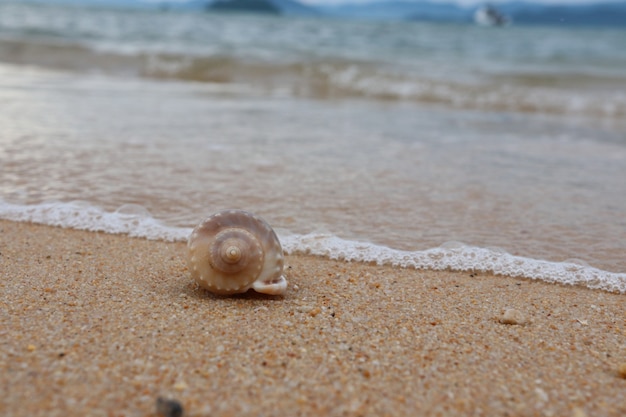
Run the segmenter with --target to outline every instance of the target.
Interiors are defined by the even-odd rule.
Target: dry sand
[[[287,256],[289,291],[283,298],[250,294],[234,297],[219,297],[198,289],[188,276],[184,262],[185,245],[0,221],[0,416],[156,416],[155,399],[160,395],[180,400],[187,416],[372,416],[465,415],[488,416],[626,416],[626,379],[620,375],[620,366],[626,362],[626,295],[481,274],[406,270],[298,256]]]

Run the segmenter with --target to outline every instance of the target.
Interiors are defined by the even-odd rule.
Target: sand
[[[287,256],[289,290],[283,298],[250,293],[234,297],[218,297],[199,289],[190,279],[184,261],[185,245],[19,223],[0,221],[0,412],[1,416],[154,416],[157,396],[176,399],[184,406],[186,416],[403,416],[432,415],[519,416],[626,416],[626,379],[619,372],[626,360],[626,296],[594,290],[481,274],[408,270],[300,256]]]

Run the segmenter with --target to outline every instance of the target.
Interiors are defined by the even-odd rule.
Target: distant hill
[[[274,14],[276,15],[281,14],[281,10],[269,0],[216,0],[215,2],[211,3],[206,6],[207,10],[211,11],[232,12],[248,12],[270,14]]]
[[[66,5],[81,7],[94,7],[124,9],[155,9],[175,11],[196,11],[219,10],[259,12],[270,12],[274,10],[279,14],[287,16],[295,15],[302,16],[318,16],[322,15],[321,11],[293,0],[190,0],[184,1],[166,0],[55,0],[0,0],[0,2],[7,1],[15,2]]]
[[[323,14],[317,8],[311,7],[303,4],[298,1],[292,0],[271,0],[273,4],[274,4],[281,10],[282,14],[286,15],[309,16],[320,16]]]
[[[554,24],[563,25],[618,26],[626,27],[626,2],[611,2],[587,5],[547,5],[528,2],[512,2],[508,3],[498,3],[497,8],[512,20],[514,24]],[[452,3],[448,3],[424,1],[414,2],[394,0],[390,1],[376,1],[372,3],[360,4],[350,4],[318,7],[327,15],[347,18],[412,20],[446,22],[472,22],[474,13],[478,6],[465,7]]]
[[[157,8],[164,10],[221,10],[259,12],[277,14],[288,16],[323,16],[379,20],[410,20],[467,23],[472,22],[474,13],[478,6],[464,7],[452,2],[446,3],[442,0],[375,0],[371,3],[361,4],[350,3],[331,6],[320,5],[316,7],[305,5],[295,0],[191,0],[185,1],[163,0],[11,0],[21,2],[31,2],[57,4],[71,4],[83,7],[96,6],[100,7]],[[610,1],[594,4],[570,4],[548,5],[535,3],[531,0],[497,3],[496,7],[515,24],[601,26],[626,27],[626,1]],[[349,2],[353,0],[343,0]]]
[[[229,11],[256,12],[278,14],[289,16],[316,16],[321,14],[318,10],[304,5],[294,0],[218,0],[210,1],[205,1],[206,9],[210,11]]]

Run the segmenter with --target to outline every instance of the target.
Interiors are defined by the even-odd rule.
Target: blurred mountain
[[[311,7],[294,0],[270,0],[286,15],[313,16],[318,16],[322,14],[317,8]]]
[[[281,10],[270,0],[216,0],[205,7],[210,11],[233,12],[249,12],[269,14],[274,14],[276,15],[281,14]]]
[[[204,2],[207,10],[212,11],[230,11],[253,12],[269,13],[273,14],[305,16],[313,16],[320,15],[319,11],[315,9],[293,0],[214,0]]]
[[[24,3],[68,5],[79,7],[93,7],[133,9],[153,9],[179,11],[235,11],[258,12],[267,12],[289,16],[293,15],[304,16],[318,16],[323,14],[315,8],[307,6],[295,0],[188,0],[184,1],[168,0],[0,0],[9,2]]]
[[[561,25],[620,26],[626,27],[626,2],[610,2],[591,4],[575,4],[549,5],[530,2],[515,1],[507,3],[498,3],[497,9],[516,24],[556,24]],[[330,6],[320,6],[319,9],[330,16],[370,19],[403,19],[423,21],[452,22],[472,22],[474,13],[479,6],[470,6],[466,7],[453,3],[446,3],[426,1],[413,2],[394,0],[361,4],[349,4]]]
[[[350,3],[334,5],[323,5],[313,6],[305,5],[296,0],[191,0],[185,1],[163,0],[19,0],[25,2],[63,4],[70,4],[78,6],[97,6],[135,8],[158,8],[164,10],[222,10],[256,12],[267,12],[289,16],[322,16],[379,20],[405,20],[468,23],[473,21],[473,14],[479,6],[462,6],[452,2],[448,3],[435,0],[375,0],[371,3],[360,4]],[[592,4],[542,4],[531,1],[514,1],[497,4],[496,8],[514,24],[557,25],[616,26],[626,27],[626,1],[608,1]]]

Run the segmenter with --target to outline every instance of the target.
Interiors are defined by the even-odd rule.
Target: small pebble
[[[502,317],[498,321],[503,324],[514,325],[521,325],[526,323],[526,320],[524,316],[520,311],[513,309],[506,309]]]
[[[305,313],[309,313],[316,308],[314,305],[301,305],[296,308],[297,311],[300,312]]]
[[[317,307],[308,312],[311,317],[314,317],[318,315],[321,311],[322,310],[318,307]]]
[[[621,364],[620,364],[618,368],[618,373],[620,377],[626,379],[626,362]]]
[[[177,400],[171,399],[166,399],[162,397],[158,397],[156,403],[156,410],[158,415],[164,417],[182,417],[183,413],[183,408],[181,404]]]
[[[184,382],[183,381],[179,381],[174,385],[174,389],[178,391],[182,391],[188,388],[188,385]]]

